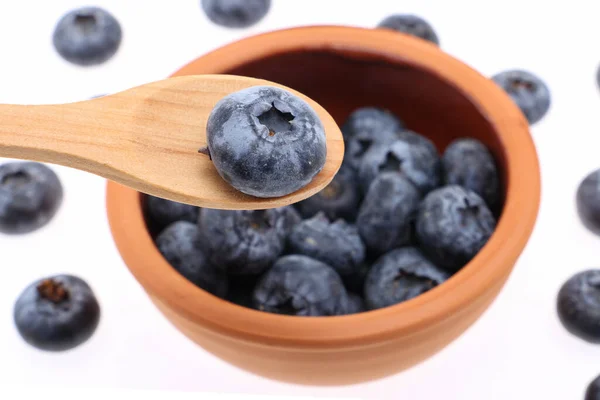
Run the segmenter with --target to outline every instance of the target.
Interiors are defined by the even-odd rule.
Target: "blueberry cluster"
[[[145,215],[158,249],[167,261],[187,279],[208,292],[246,307],[279,314],[313,316],[343,315],[390,306],[413,298],[441,284],[470,261],[481,249],[492,234],[502,205],[502,193],[496,161],[487,147],[476,139],[464,138],[453,141],[442,155],[428,138],[408,129],[396,115],[378,107],[364,107],[354,111],[341,126],[347,149],[342,167],[331,183],[319,193],[292,206],[266,210],[236,211],[198,208],[150,196],[145,196]]]

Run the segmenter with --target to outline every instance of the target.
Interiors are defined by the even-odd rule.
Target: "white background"
[[[442,48],[488,76],[503,69],[517,67],[531,70],[547,81],[552,93],[552,108],[544,120],[532,128],[542,165],[543,198],[537,227],[509,282],[488,312],[464,335],[431,359],[401,374],[376,382],[341,388],[298,387],[269,381],[239,370],[203,351],[180,334],[156,311],[120,259],[110,236],[104,208],[105,180],[77,171],[56,167],[65,186],[64,206],[49,226],[28,236],[0,237],[3,276],[0,293],[0,386],[53,388],[66,387],[219,392],[303,396],[426,399],[582,399],[586,384],[600,372],[600,348],[572,337],[560,325],[555,314],[555,295],[562,282],[578,270],[600,266],[600,239],[587,232],[577,220],[573,199],[578,182],[586,173],[600,166],[600,99],[595,80],[596,67],[600,62],[600,27],[591,0],[572,0],[567,2],[444,0],[363,1],[275,0],[270,13],[262,23],[248,30],[229,30],[212,25],[202,13],[198,0],[95,1],[109,10],[121,21],[125,40],[116,58],[97,68],[78,68],[58,58],[50,42],[54,25],[63,13],[86,2],[62,0],[42,1],[24,0],[1,3],[0,10],[0,103],[43,103],[75,101],[166,77],[187,62],[219,46],[251,34],[290,26],[327,23],[372,27],[391,12],[414,12],[428,19],[439,34]],[[24,286],[43,275],[63,272],[79,274],[91,283],[102,305],[102,321],[92,340],[74,351],[61,354],[41,353],[24,344],[12,325],[12,304]]]

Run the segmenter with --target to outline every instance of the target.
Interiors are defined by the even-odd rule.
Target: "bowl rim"
[[[227,335],[234,340],[250,341],[271,346],[283,346],[310,349],[369,345],[377,341],[415,334],[434,322],[456,315],[510,273],[527,242],[537,219],[541,188],[539,162],[527,121],[520,110],[501,88],[466,64],[425,41],[392,31],[345,26],[320,25],[276,30],[245,38],[221,47],[190,62],[171,75],[176,76],[229,70],[244,63],[279,53],[302,50],[327,50],[362,53],[367,50],[369,54],[423,69],[454,86],[473,103],[496,130],[507,159],[507,185],[505,205],[494,234],[474,259],[443,284],[411,300],[386,308],[351,315],[330,317],[305,317],[277,315],[250,309],[228,302],[198,288],[180,275],[166,262],[154,245],[145,225],[139,192],[111,181],[107,183],[106,201],[109,223],[115,244],[129,270],[151,298],[167,305],[177,315],[197,325]]]

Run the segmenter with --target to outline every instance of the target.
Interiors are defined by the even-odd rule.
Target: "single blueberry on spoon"
[[[81,278],[71,275],[56,275],[39,280],[29,285],[21,294],[14,305],[13,314],[15,324],[19,334],[29,344],[39,349],[49,351],[64,351],[74,348],[87,341],[94,333],[99,323],[100,315],[100,306],[90,286]]]
[[[221,177],[240,192],[263,198],[284,196],[298,190],[310,183],[315,176],[321,171],[325,163],[327,151],[324,127],[317,114],[308,103],[291,93],[279,88],[268,86],[254,86],[228,95],[216,104],[209,117],[206,129],[208,148],[200,151],[207,151]]]

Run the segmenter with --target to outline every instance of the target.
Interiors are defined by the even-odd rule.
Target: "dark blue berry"
[[[585,396],[584,400],[600,400],[600,375],[590,382],[589,383],[586,389]]]
[[[197,223],[199,216],[200,209],[194,206],[182,203],[172,201],[158,197],[147,195],[145,197],[145,207],[146,215],[156,229],[160,230],[177,221],[189,221],[187,222]]]
[[[85,281],[78,277],[70,275],[57,275],[38,280],[25,288],[15,303],[13,312],[14,322],[18,332],[27,343],[39,349],[49,351],[65,351],[76,347],[87,341],[94,333],[99,323],[100,315],[100,306],[91,288]]]
[[[209,263],[199,243],[199,229],[197,224],[186,221],[178,221],[173,223],[163,230],[157,237],[155,241],[157,247],[163,256],[171,265],[176,270],[183,276],[197,286],[219,297],[225,297],[228,289],[227,275],[221,270],[216,268]]]
[[[332,221],[342,218],[350,222],[354,222],[361,200],[361,194],[355,171],[348,164],[343,164],[329,185],[316,194],[295,204],[295,205],[304,218],[309,218],[315,215],[319,212],[323,212]]]
[[[527,71],[521,70],[509,70],[496,74],[491,79],[503,89],[504,89],[521,110],[531,125],[535,124],[545,116],[549,109],[551,104],[551,95],[548,87],[539,77]]]
[[[115,55],[121,43],[122,37],[122,31],[119,23],[112,14],[105,10],[97,7],[84,7],[70,11],[61,18],[57,24],[53,36],[53,43],[56,50],[63,58],[72,63],[82,66],[98,65],[105,62]]]
[[[560,288],[557,298],[557,310],[560,321],[567,331],[576,336],[586,341],[593,343],[600,343],[600,270],[594,269],[590,269],[578,273],[569,278]]]
[[[491,212],[481,197],[471,191],[456,185],[450,185],[434,190],[427,195],[419,208],[416,226],[416,234],[418,242],[425,253],[435,264],[452,272],[459,270],[473,258],[487,242],[495,228],[495,220]]]
[[[353,293],[349,293],[348,296],[348,310],[347,314],[354,314],[363,312],[366,310],[364,302],[362,298],[358,295]]]
[[[421,196],[417,188],[401,174],[394,172],[387,172],[379,175],[370,187],[360,208],[356,223],[362,239],[369,249],[379,255],[393,249],[410,243],[413,236],[412,230],[417,211],[421,200]]]
[[[392,113],[385,109],[374,107],[361,107],[352,112],[342,125],[341,130],[346,141],[352,138],[372,139],[384,132],[388,131],[395,132],[404,128],[403,123]]]
[[[294,192],[307,185],[323,168],[327,154],[325,132],[318,115],[305,101],[286,91],[275,87],[265,86],[256,86],[230,94],[217,103],[209,117],[206,130],[209,154],[218,172],[224,180],[241,192],[258,197],[280,197]]]
[[[304,316],[326,316],[343,315],[348,312],[348,295],[338,274],[329,266],[319,261],[303,255],[289,255],[278,259],[271,269],[265,273],[255,289],[253,297],[255,308],[262,311],[280,314]]]
[[[209,258],[209,262],[217,267],[221,268],[231,275],[246,275],[259,274],[272,265],[284,250],[286,238],[291,227],[289,210],[278,208],[277,209],[255,210],[227,210],[203,209],[199,217],[200,237],[200,242],[205,253]]]
[[[379,28],[392,30],[420,38],[435,44],[439,46],[440,42],[438,37],[432,26],[422,18],[418,16],[409,14],[397,14],[386,17],[376,26]]]
[[[431,263],[416,247],[404,247],[387,253],[377,260],[370,270],[365,282],[365,300],[369,309],[377,309],[390,306],[413,298],[424,293],[446,281],[449,277],[448,273]]]
[[[0,165],[0,232],[7,234],[22,234],[34,231],[48,224],[58,211],[63,199],[63,187],[58,177],[53,170],[41,163],[16,161]]]
[[[429,140],[413,132],[405,131],[398,134],[401,138],[389,143],[378,143],[372,146],[364,156],[361,162],[359,172],[359,179],[363,190],[367,191],[370,185],[380,173],[391,171],[401,173],[419,189],[423,195],[439,186],[441,181],[441,160],[436,148]]]
[[[271,5],[271,0],[202,0],[201,4],[206,16],[214,23],[229,28],[247,28],[257,23],[265,17],[269,10]]]
[[[579,218],[585,227],[596,234],[600,234],[600,168],[588,174],[579,184],[576,194],[576,207]]]
[[[398,132],[402,130],[405,125],[394,115],[384,109],[373,107],[364,107],[356,110],[349,116],[342,126],[342,131],[345,141],[344,163],[357,170],[360,166],[361,160],[369,149],[376,143],[388,143],[398,139]]]
[[[501,203],[500,180],[497,167],[494,158],[486,146],[476,139],[465,138],[453,141],[446,149],[443,155],[442,160],[444,176],[444,183],[447,185],[459,185],[476,193],[485,200],[489,208],[493,211],[497,211]]]
[[[292,230],[288,239],[291,253],[305,255],[323,262],[332,267],[341,276],[353,274],[365,259],[365,247],[355,226],[341,219],[331,223],[323,213],[318,213],[317,215],[298,224]]]

